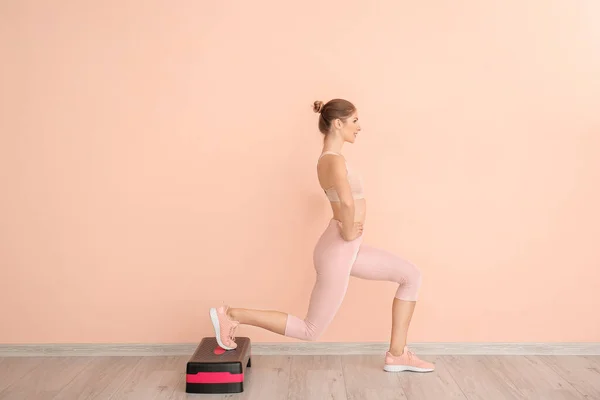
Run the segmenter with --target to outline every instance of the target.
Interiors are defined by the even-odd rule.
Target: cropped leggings
[[[362,235],[351,241],[347,241],[342,238],[339,222],[332,219],[316,245],[313,256],[315,269],[317,274],[316,281],[311,294],[308,311],[304,320],[288,313],[284,336],[310,341],[317,340],[331,322],[342,303],[348,286],[350,276],[372,280],[397,282],[399,284],[395,297],[402,300],[411,301],[416,301],[421,283],[421,274],[419,269],[411,263],[389,252],[362,244]]]

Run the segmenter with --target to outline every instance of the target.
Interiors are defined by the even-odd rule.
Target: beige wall
[[[597,1],[540,0],[525,2],[379,1],[226,2],[162,1],[48,2],[11,0],[0,3],[0,88],[0,310],[2,343],[107,342],[193,342],[212,334],[207,308],[220,304],[287,311],[303,317],[313,282],[312,249],[331,213],[316,180],[315,166],[322,140],[311,105],[316,99],[348,98],[358,106],[363,129],[355,145],[344,148],[347,156],[364,174],[369,206],[364,241],[408,257],[423,270],[424,282],[409,341],[600,341],[600,254],[597,248],[600,236],[600,5]],[[394,284],[351,280],[346,300],[322,341],[387,341]],[[251,335],[256,342],[288,339],[244,326],[237,335]]]

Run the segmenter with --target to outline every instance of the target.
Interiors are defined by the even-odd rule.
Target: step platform
[[[243,392],[246,368],[251,366],[251,343],[248,337],[236,337],[237,348],[233,350],[224,350],[218,344],[215,337],[204,337],[187,364],[186,377],[186,393],[236,393]]]

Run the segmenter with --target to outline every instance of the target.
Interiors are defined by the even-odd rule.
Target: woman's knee
[[[320,338],[322,334],[322,332],[307,332],[307,334],[305,338],[306,341],[318,341]]]
[[[422,284],[422,273],[420,269],[416,265],[412,264],[408,264],[408,268],[403,269],[401,279],[399,279],[399,286],[395,297],[401,299],[401,300],[416,301]]]
[[[417,290],[420,289],[422,282],[422,274],[421,270],[417,266],[413,264],[412,267],[411,271],[408,278],[411,285],[417,288]]]
[[[295,337],[302,340],[309,341],[318,341],[320,338],[323,332],[321,330],[317,330],[311,329],[307,326],[299,332]]]
[[[288,320],[285,331],[285,336],[291,337],[302,340],[309,341],[317,341],[321,336],[324,331],[324,327],[317,326],[316,324],[312,323],[306,319],[301,319],[293,315],[289,315]]]
[[[309,341],[315,341],[319,340],[323,333],[325,329],[325,327],[307,321],[305,322],[304,337],[305,335],[304,340]]]

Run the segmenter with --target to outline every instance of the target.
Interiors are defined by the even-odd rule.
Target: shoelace
[[[238,325],[239,324],[233,324],[230,328],[229,333],[229,337],[231,340],[235,342],[235,332]]]
[[[235,331],[238,325],[238,324],[231,320],[231,318],[227,315],[227,311],[229,307],[225,305],[225,303],[223,300],[223,306],[226,307],[225,311],[225,315],[226,319],[230,321],[233,324],[230,326],[229,333],[229,339],[234,342],[235,342]]]

